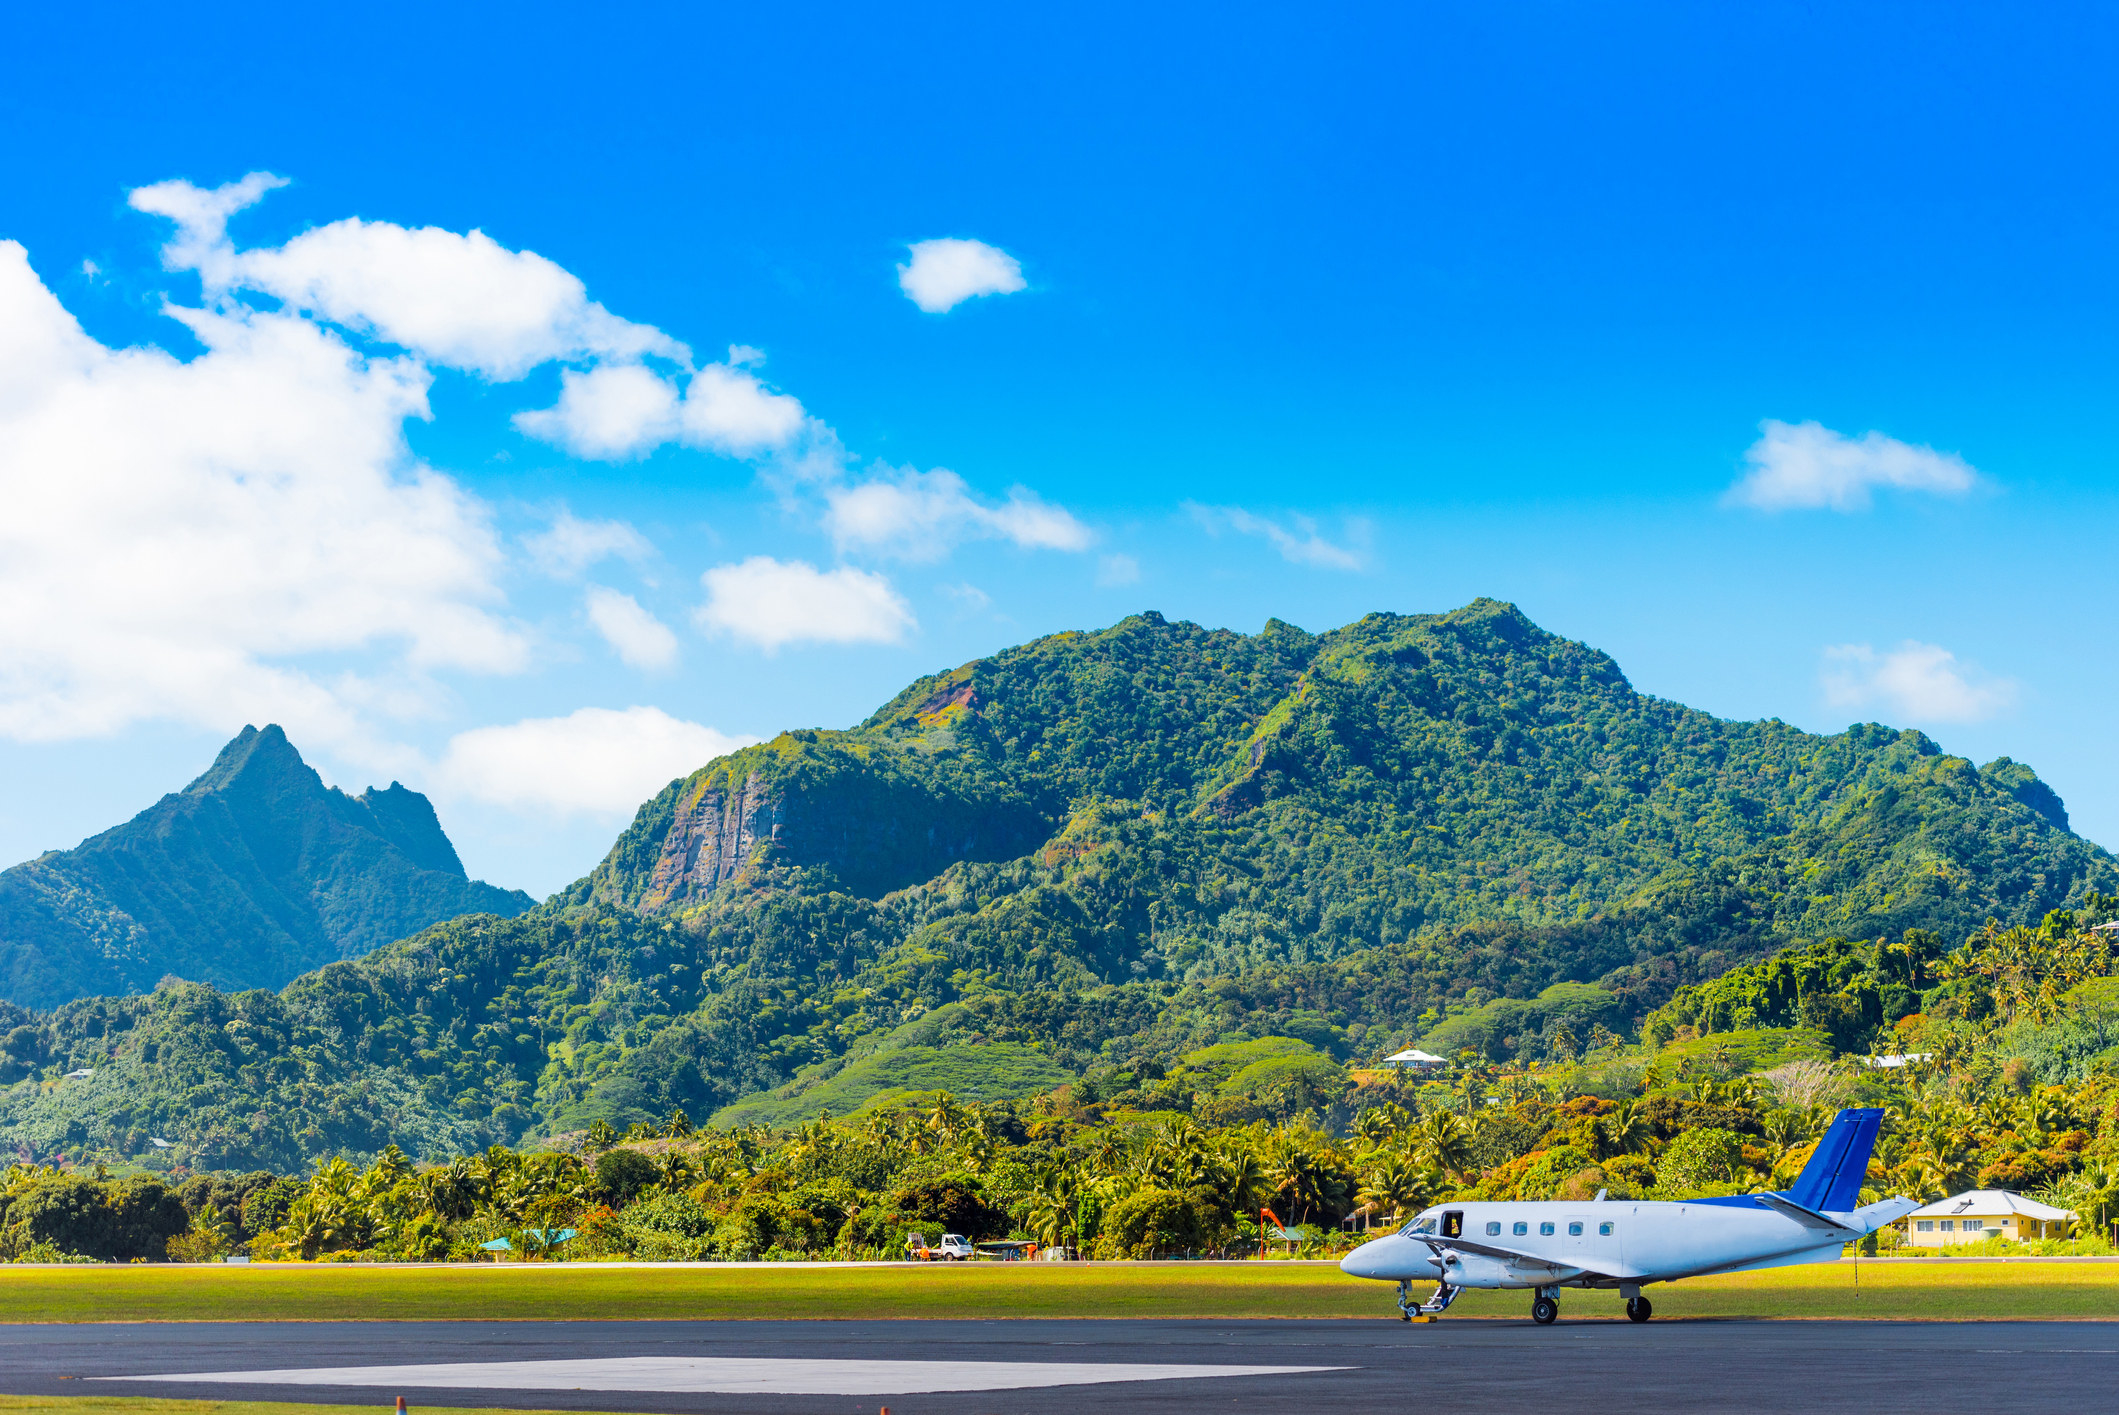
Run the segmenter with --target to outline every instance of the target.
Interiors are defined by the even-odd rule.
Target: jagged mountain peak
[[[534,903],[527,895],[469,879],[429,800],[397,783],[353,796],[325,784],[278,725],[246,726],[189,786],[71,851],[52,852],[0,874],[0,999],[48,1007],[75,997],[146,990],[167,973],[232,989],[278,985],[323,963],[354,956],[442,920],[468,913],[518,914]]]
[[[325,790],[320,776],[306,763],[280,726],[269,723],[263,730],[248,724],[218,753],[212,765],[185,788],[183,794],[195,795],[307,786],[319,791]]]

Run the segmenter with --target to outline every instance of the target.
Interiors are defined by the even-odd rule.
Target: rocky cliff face
[[[987,770],[971,690],[953,686],[940,710],[914,722],[921,735],[898,741],[869,732],[795,731],[708,764],[648,802],[596,871],[554,898],[558,906],[601,901],[653,912],[681,912],[718,889],[769,867],[804,870],[815,884],[869,899],[928,880],[958,861],[997,861],[1025,856],[1052,834],[1061,812],[1041,810],[1028,794]]]
[[[781,809],[772,798],[762,773],[749,772],[740,788],[732,792],[718,784],[702,782],[698,790],[681,797],[639,908],[653,912],[709,893],[719,885],[735,878],[753,858],[761,835],[770,845],[780,828]]]

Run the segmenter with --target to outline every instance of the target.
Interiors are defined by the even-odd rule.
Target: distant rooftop
[[[2048,1222],[2074,1218],[2074,1212],[2050,1206],[2009,1191],[1979,1190],[1958,1194],[1912,1211],[1908,1218],[1954,1217],[1960,1215],[1983,1217],[1996,1214],[2012,1213]]]

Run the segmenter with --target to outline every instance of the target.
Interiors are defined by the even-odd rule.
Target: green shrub
[[[54,1174],[38,1180],[8,1196],[0,1229],[0,1249],[11,1256],[47,1243],[60,1251],[85,1254],[99,1260],[164,1259],[168,1240],[187,1231],[192,1221],[177,1195],[157,1178],[102,1182],[78,1176]]]
[[[630,1204],[637,1195],[657,1182],[659,1175],[653,1162],[635,1149],[609,1149],[598,1158],[595,1168],[595,1176],[598,1189],[606,1201],[615,1208]]]
[[[1742,1140],[1735,1132],[1715,1127],[1703,1127],[1682,1132],[1667,1149],[1656,1167],[1657,1190],[1663,1198],[1686,1198],[1726,1192],[1741,1171]]]
[[[687,1194],[657,1194],[624,1210],[619,1221],[620,1236],[631,1256],[644,1261],[698,1261],[720,1256],[714,1240],[720,1221]]]
[[[1144,1189],[1112,1206],[1105,1214],[1096,1248],[1098,1257],[1147,1260],[1182,1252],[1193,1252],[1204,1246],[1206,1232],[1199,1209],[1191,1197],[1175,1190]]]

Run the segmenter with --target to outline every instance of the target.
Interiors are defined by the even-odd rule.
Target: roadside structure
[[[1958,1194],[1912,1211],[1906,1218],[1907,1241],[1910,1246],[1943,1246],[1975,1242],[1995,1237],[2017,1240],[2062,1236],[2077,1215],[2010,1191],[1978,1190]]]

